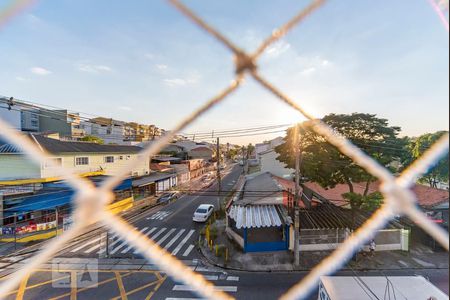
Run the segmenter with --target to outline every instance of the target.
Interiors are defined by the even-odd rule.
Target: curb
[[[222,265],[214,262],[205,255],[201,246],[197,246],[197,250],[201,255],[202,262],[226,270],[236,271],[240,272],[259,273],[292,273],[309,272],[314,269],[306,269],[284,270],[250,270],[232,267]],[[400,268],[395,268],[385,269],[381,268],[371,269],[370,268],[354,269],[347,267],[340,268],[339,271],[358,271],[362,272],[375,271],[379,271],[402,270],[432,270],[449,269],[449,267],[439,267],[437,266],[433,268],[418,267]]]

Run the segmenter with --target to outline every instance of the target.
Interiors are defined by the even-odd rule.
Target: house
[[[277,176],[288,179],[292,179],[295,171],[294,169],[287,168],[285,164],[281,162],[277,159],[278,155],[273,148],[259,153],[259,160],[261,168],[261,172],[269,172]]]
[[[35,134],[28,134],[28,138],[39,148],[51,154],[47,161],[39,165],[34,162],[19,148],[12,144],[5,144],[0,147],[0,185],[5,184],[5,180],[10,184],[25,179],[29,180],[46,181],[52,180],[59,175],[57,169],[50,165],[50,161],[57,165],[62,166],[68,170],[75,173],[80,174],[94,173],[106,175],[115,175],[122,168],[127,165],[133,160],[138,160],[139,164],[130,172],[130,176],[142,176],[150,173],[150,165],[149,158],[139,156],[141,147],[117,145],[102,145],[93,143],[62,141],[49,138]]]
[[[290,239],[290,229],[292,222],[283,203],[283,192],[278,184],[269,173],[264,173],[252,177],[248,177],[244,183],[243,190],[236,199],[232,202],[227,211],[227,226],[226,231],[229,237],[235,240],[245,252],[258,252],[288,250]]]
[[[189,169],[190,175],[189,175],[191,180],[197,178],[210,171],[211,164],[206,161],[203,159],[191,159],[183,162],[187,165]]]
[[[148,175],[137,178],[132,179],[133,193],[135,199],[139,199],[147,197],[156,195],[163,192],[175,187],[178,184],[177,179],[177,174],[175,173],[152,172]]]
[[[174,169],[176,174],[177,174],[177,182],[178,184],[182,184],[186,183],[190,181],[190,174],[188,165],[184,164],[174,164],[170,167]]]
[[[188,154],[189,158],[194,159],[203,159],[207,161],[211,161],[213,157],[214,151],[211,149],[205,146],[200,146],[194,148],[189,151],[188,150]]]
[[[179,145],[172,143],[167,145],[160,151],[160,155],[169,155],[173,157],[177,157],[183,159],[188,159],[188,153],[185,148]]]
[[[0,187],[3,195],[0,200],[0,225],[6,225],[14,223],[16,220],[19,224],[24,222],[41,223],[48,222],[49,215],[54,220],[55,209],[61,215],[69,215],[73,208],[73,202],[75,198],[76,191],[65,181],[55,181],[51,182],[42,182],[33,186],[28,184],[4,187]],[[133,207],[133,197],[131,189],[132,178],[127,178],[113,189],[114,197],[114,201],[107,207],[113,212],[119,212]],[[109,177],[100,175],[87,178],[95,185],[98,186]]]
[[[81,121],[81,128],[84,129],[86,135],[90,135],[95,136],[102,139],[105,144],[123,144],[125,137],[125,122],[120,121],[112,119],[102,117],[99,117],[88,120],[90,121]]]
[[[255,144],[255,149],[256,159],[260,159],[260,154],[267,151],[275,149],[275,147],[276,147],[284,143],[284,141],[283,137],[279,137],[272,139],[272,140],[261,143]]]

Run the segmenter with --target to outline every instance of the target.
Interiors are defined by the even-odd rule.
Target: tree
[[[250,143],[249,143],[246,149],[247,149],[247,151],[246,158],[249,159],[254,151],[255,149],[255,147]]]
[[[449,132],[446,131],[438,131],[434,133],[428,133],[420,136],[416,138],[410,140],[409,147],[408,146],[409,153],[410,163],[417,159],[440,138],[445,134]],[[449,182],[449,157],[447,154],[446,157],[437,162],[435,166],[427,173],[423,177],[419,179],[419,182],[424,182],[428,183],[432,187],[437,188],[437,183],[441,181],[445,182]]]
[[[84,141],[89,142],[100,144],[104,144],[104,140],[98,137],[90,135],[87,135],[80,139],[80,141]]]
[[[295,168],[295,158],[294,143],[296,136],[298,140],[298,145],[302,154],[302,161],[300,170],[303,177],[318,183],[325,188],[332,188],[339,184],[348,184],[349,192],[342,195],[349,203],[353,213],[358,210],[375,210],[381,203],[381,193],[369,193],[370,184],[377,179],[368,173],[349,158],[341,153],[338,149],[329,143],[321,136],[317,134],[308,127],[306,122],[295,127],[289,128],[283,144],[274,149],[280,155],[276,158],[291,168]],[[357,146],[384,166],[389,166],[393,161],[402,159],[405,151],[405,140],[397,137],[400,131],[400,127],[389,126],[388,120],[379,118],[372,114],[354,113],[352,114],[330,114],[324,117],[322,121],[344,136]],[[354,183],[364,183],[364,190],[362,194],[355,193]]]

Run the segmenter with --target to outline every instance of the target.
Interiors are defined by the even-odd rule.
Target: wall
[[[7,122],[12,127],[16,129],[21,130],[21,113],[20,111],[16,111],[16,109],[20,109],[20,107],[14,107],[15,110],[8,110],[8,105],[4,104],[5,103],[0,103],[0,117],[2,120]]]
[[[72,129],[71,125],[67,121],[67,110],[58,110],[53,112],[44,110],[40,112],[39,121],[39,127],[40,125],[39,131],[43,132],[46,131],[54,131],[59,132],[61,136],[70,137],[72,136]]]
[[[41,174],[40,169],[40,165],[33,162],[27,157],[23,155],[17,154],[2,154],[0,157],[0,180],[28,179],[29,178],[40,178]]]
[[[274,151],[272,151],[261,155],[261,172],[269,172],[277,176],[288,179],[291,178],[294,171],[294,169],[292,169],[286,168],[285,164],[278,161],[276,158],[279,155]]]
[[[62,166],[77,173],[84,173],[98,171],[103,168],[105,175],[113,175],[117,174],[117,171],[130,163],[133,159],[138,159],[140,163],[139,166],[134,169],[131,174],[133,176],[141,176],[149,174],[150,170],[149,165],[149,157],[145,158],[141,157],[136,154],[73,154],[69,155],[65,155],[53,156],[56,158],[62,158]],[[84,157],[85,156],[89,157],[89,165],[85,165],[75,166],[75,157]],[[42,173],[43,178],[56,176],[57,174],[56,170],[49,168],[43,168]],[[105,156],[114,156],[114,163],[105,163]]]
[[[345,239],[351,232],[346,229],[304,229],[300,231],[299,245],[300,251],[319,251],[336,249]],[[376,245],[376,251],[385,251],[398,250],[409,251],[409,237],[410,233],[409,230],[401,229],[384,229],[378,231],[374,238]],[[367,251],[369,250],[367,245],[361,248],[362,250]]]

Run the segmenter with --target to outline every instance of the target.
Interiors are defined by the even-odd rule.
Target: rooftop
[[[113,145],[104,145],[93,143],[86,142],[82,142],[62,141],[50,138],[45,137],[41,135],[33,134],[28,134],[28,137],[40,148],[50,153],[58,154],[67,153],[136,153],[141,152],[142,148],[135,146]],[[21,149],[13,144],[6,144],[0,147],[0,153],[7,154],[20,154],[24,152]]]

